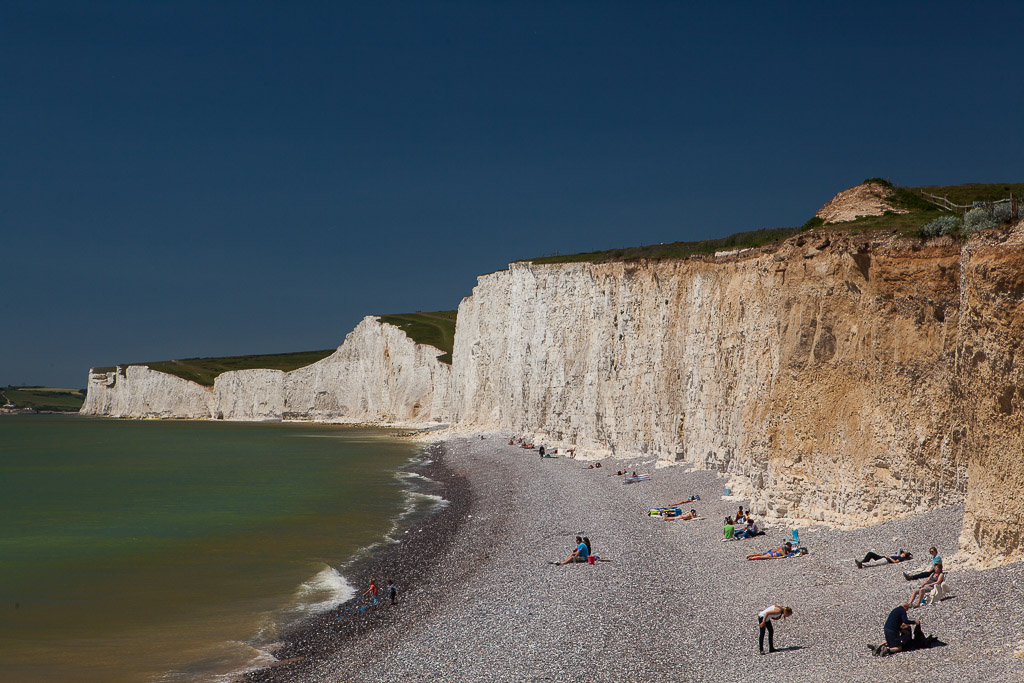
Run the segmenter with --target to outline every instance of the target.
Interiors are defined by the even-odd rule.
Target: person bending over
[[[884,556],[878,554],[872,551],[867,552],[862,560],[854,560],[856,565],[859,569],[863,569],[865,564],[871,561],[880,560],[885,560],[886,564],[899,563],[913,559],[912,554],[901,549],[899,549],[897,553]]]
[[[910,600],[910,606],[915,607],[920,605],[922,599],[927,592],[936,588],[944,581],[944,576],[943,567],[940,561],[934,568],[926,580],[917,588],[912,592]],[[916,599],[917,604],[914,604]]]
[[[764,553],[754,553],[747,556],[746,560],[762,560],[775,559],[789,556],[794,554],[792,544],[788,542],[781,546],[770,550]]]
[[[891,611],[884,625],[885,640],[877,645],[869,645],[876,656],[892,654],[902,651],[911,641],[911,632],[910,627],[914,625],[920,625],[919,621],[908,620],[907,609],[911,606],[909,602],[903,602]]]
[[[773,641],[773,626],[772,622],[782,618],[787,618],[793,614],[792,608],[775,605],[771,605],[758,613],[759,641],[759,652],[764,655],[764,637],[767,630],[769,645],[769,652],[776,652]]]
[[[582,537],[576,536],[577,546],[575,550],[564,560],[558,563],[559,565],[563,565],[574,562],[587,562],[590,552],[589,548]]]

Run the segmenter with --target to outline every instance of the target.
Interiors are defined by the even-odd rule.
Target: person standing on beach
[[[391,605],[396,605],[397,590],[393,581],[390,577],[387,581],[388,583],[387,588],[387,592]]]
[[[775,605],[771,605],[758,613],[759,637],[759,652],[764,655],[764,640],[765,632],[767,631],[769,643],[769,652],[775,652],[773,641],[773,626],[772,622],[781,618],[787,618],[793,614],[792,608]]]
[[[369,594],[372,600],[372,604],[374,605],[378,604],[378,598],[379,590],[377,586],[375,578],[371,578],[369,587],[363,594],[363,596]]]

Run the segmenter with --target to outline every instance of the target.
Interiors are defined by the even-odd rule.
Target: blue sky
[[[746,229],[800,225],[838,191],[876,174],[906,185],[1022,181],[1024,71],[1020,48],[1024,11],[1018,3],[834,3],[530,2],[8,2],[0,4],[0,254],[5,294],[1,299],[0,383],[84,386],[89,366],[125,362],[335,347],[366,314],[455,308],[481,275],[524,257],[721,236]]]

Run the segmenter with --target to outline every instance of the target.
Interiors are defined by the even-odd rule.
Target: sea
[[[0,681],[228,681],[232,675],[271,662],[270,652],[282,630],[313,613],[331,609],[356,593],[345,577],[345,566],[386,542],[403,516],[425,515],[443,503],[411,469],[425,457],[421,445],[387,430],[298,423],[237,423],[190,421],[133,421],[58,415],[0,416]]]

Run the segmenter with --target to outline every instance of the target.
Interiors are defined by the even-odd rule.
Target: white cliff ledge
[[[288,372],[262,369],[223,372],[211,388],[139,365],[104,373],[89,373],[88,393],[81,414],[134,418],[178,418],[243,420],[313,420],[347,423],[367,422],[420,423],[446,421],[450,414],[450,367],[436,359],[442,351],[413,342],[399,329],[368,316],[350,333],[335,353],[311,365]]]

